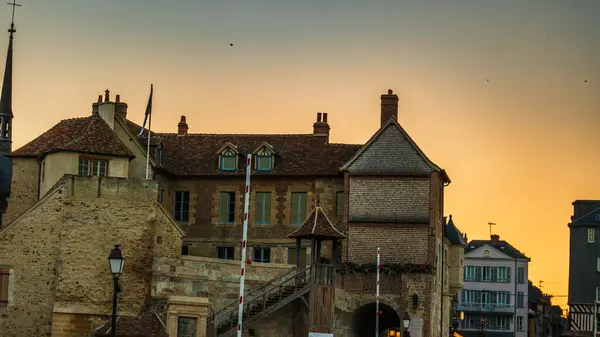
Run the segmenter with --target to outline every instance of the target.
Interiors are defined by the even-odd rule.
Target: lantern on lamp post
[[[111,331],[111,336],[116,337],[116,329],[117,307],[117,296],[120,291],[119,282],[118,283],[119,278],[122,273],[124,264],[124,258],[120,249],[120,245],[115,245],[115,248],[112,249],[108,257],[110,270],[113,276],[113,283],[114,287],[113,292],[112,322]]]
[[[411,320],[410,316],[406,311],[403,316],[402,320],[404,331],[404,336],[406,337],[410,337],[410,333],[408,329],[409,329]]]

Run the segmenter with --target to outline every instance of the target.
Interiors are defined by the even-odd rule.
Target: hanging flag
[[[145,117],[143,125],[138,136],[140,136],[142,135],[147,122],[150,115],[151,115],[152,105],[153,90],[153,86],[151,83],[151,90],[147,106],[145,113]]]

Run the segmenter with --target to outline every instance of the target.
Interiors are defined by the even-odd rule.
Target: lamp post
[[[485,325],[485,321],[486,321],[484,316],[482,316],[480,321],[481,323],[481,327],[480,336],[483,337],[485,336],[485,331],[484,333]]]
[[[403,321],[404,335],[406,337],[410,337],[410,333],[408,330],[410,326],[410,322],[411,320],[410,315],[406,312],[405,311],[402,321]]]
[[[124,260],[125,260],[120,249],[120,245],[116,245],[111,251],[108,258],[109,262],[110,270],[113,276],[113,281],[114,285],[113,296],[112,319],[111,334],[112,337],[116,337],[116,330],[117,308],[117,296],[120,291],[118,280],[123,270]]]

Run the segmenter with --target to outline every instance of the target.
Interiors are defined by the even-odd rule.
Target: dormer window
[[[238,153],[236,148],[233,144],[228,143],[218,152],[219,158],[219,170],[228,172],[237,171],[237,157]]]
[[[255,169],[258,171],[272,171],[274,162],[273,157],[274,159],[274,152],[273,147],[269,144],[265,142],[258,148],[254,151],[255,163]]]
[[[159,167],[162,165],[162,151],[163,153],[162,141],[161,143],[160,141],[155,150],[155,158],[156,166]]]

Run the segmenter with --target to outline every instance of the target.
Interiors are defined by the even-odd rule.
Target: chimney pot
[[[102,95],[98,95],[98,98],[97,103],[102,103]]]
[[[323,113],[319,112],[317,114],[317,120],[313,125],[313,134],[314,136],[323,137],[325,141],[325,143],[328,143],[330,128],[327,122],[327,113]]]
[[[498,237],[500,236],[496,234],[492,234],[491,237],[491,241],[494,242],[498,242],[500,237]]]
[[[120,101],[120,96],[121,95],[117,94],[115,100],[116,103],[119,103]]]
[[[393,93],[392,89],[389,89],[387,94],[381,95],[381,126],[383,126],[388,120],[392,118],[398,121],[398,96]]]
[[[110,100],[110,92],[107,88],[105,91],[105,102],[111,101]]]
[[[186,135],[188,132],[189,127],[186,121],[186,116],[184,115],[182,115],[178,124],[178,135]]]

